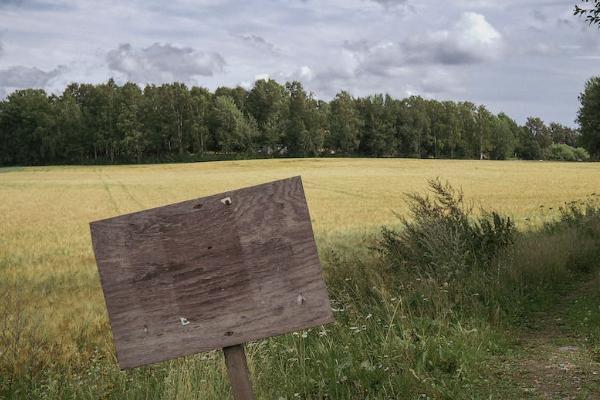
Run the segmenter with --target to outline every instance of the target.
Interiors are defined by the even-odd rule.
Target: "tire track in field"
[[[119,186],[127,196],[129,198],[135,203],[138,207],[143,209],[148,207],[143,204],[136,198],[122,181],[118,181],[116,182],[120,185]]]
[[[117,213],[121,213],[121,210],[112,193],[110,189],[108,184],[105,179],[102,172],[102,168],[100,168],[99,171],[99,177],[105,190],[108,195],[110,203],[112,204],[113,208]]]
[[[305,182],[303,182],[303,186],[312,190],[319,190],[336,193],[345,195],[353,197],[357,197],[365,199],[368,199],[372,197],[365,195],[364,195],[357,192],[352,192],[339,189],[326,188],[318,185],[312,184],[308,184]]]

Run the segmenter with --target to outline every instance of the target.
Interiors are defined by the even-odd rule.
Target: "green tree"
[[[481,155],[480,150],[479,130],[477,124],[477,109],[476,105],[470,102],[463,102],[458,104],[458,110],[457,110],[462,130],[462,145],[460,149],[460,154],[466,158],[479,159]]]
[[[215,137],[220,150],[227,153],[236,151],[249,153],[253,151],[256,137],[258,136],[258,130],[256,122],[253,117],[246,118],[236,105],[234,99],[227,95],[215,97],[215,103],[213,111],[213,122],[215,130]]]
[[[247,90],[240,86],[234,88],[222,87],[218,87],[214,92],[215,97],[224,96],[228,96],[232,98],[237,107],[244,115],[247,111],[246,106],[246,100],[248,96]]]
[[[286,88],[289,98],[286,116],[287,121],[284,138],[284,144],[289,154],[299,156],[316,155],[322,146],[325,133],[323,128],[325,120],[325,111],[324,104],[315,100],[306,93],[301,83],[297,81],[286,83]]]
[[[323,151],[325,139],[329,134],[328,118],[329,110],[329,104],[326,102],[321,100],[317,100],[309,96],[307,103],[307,112],[305,116],[306,135],[304,138],[304,154],[307,155],[313,156],[317,155]]]
[[[491,136],[494,123],[494,116],[489,112],[485,106],[482,105],[477,107],[475,117],[475,132],[478,148],[478,158],[483,159],[489,156],[489,153],[492,147]]]
[[[176,82],[175,83],[162,85],[161,87],[163,94],[163,110],[167,117],[166,127],[168,132],[169,142],[169,150],[171,147],[171,142],[175,143],[179,156],[183,156],[188,148],[189,144],[189,132],[184,129],[187,117],[189,119],[191,97],[190,93],[186,85],[182,83]]]
[[[126,83],[120,90],[120,110],[117,119],[116,126],[119,131],[122,138],[122,149],[125,156],[129,159],[134,158],[138,163],[141,162],[143,154],[149,141],[144,134],[140,113],[143,97],[141,89],[135,83]]]
[[[542,150],[538,142],[535,138],[532,133],[528,128],[524,127],[520,127],[517,136],[517,144],[515,150],[516,155],[521,159],[532,160],[538,160],[543,157]]]
[[[462,144],[463,127],[460,118],[457,104],[453,102],[447,101],[443,103],[444,109],[446,134],[444,143],[443,144],[443,155],[454,159]]]
[[[97,87],[99,97],[97,114],[98,122],[98,146],[106,158],[113,162],[118,155],[119,147],[121,139],[118,135],[118,131],[116,127],[118,112],[118,107],[119,87],[111,77],[106,84],[102,84]]]
[[[574,148],[577,144],[579,133],[575,130],[571,128],[556,122],[552,122],[548,127],[550,135],[552,139],[552,143],[557,144],[566,144]]]
[[[263,151],[268,154],[272,153],[281,142],[282,138],[282,134],[285,129],[284,116],[287,111],[287,100],[285,88],[273,80],[257,80],[253,88],[248,94],[245,105],[249,114],[256,120],[260,132],[259,145]]]
[[[51,101],[43,90],[35,89],[26,89],[13,92],[2,104],[0,118],[0,131],[3,149],[0,156],[6,164],[33,165],[54,161],[51,158],[52,153],[56,154],[57,149],[51,148],[56,141],[53,135],[55,131],[55,110]]]
[[[517,124],[505,114],[501,112],[496,119],[494,118],[491,137],[491,150],[490,155],[492,159],[503,160],[513,156],[516,142],[515,132],[517,128]]]
[[[210,110],[210,104],[212,100],[212,95],[207,89],[193,86],[190,92],[189,111],[188,117],[186,121],[186,129],[188,130],[191,137],[193,151],[198,154],[203,155],[207,149],[209,134],[208,122]]]
[[[63,97],[67,95],[72,96],[78,104],[81,115],[81,122],[82,126],[78,136],[85,145],[87,155],[89,159],[97,160],[101,154],[103,123],[102,113],[105,107],[104,98],[99,85],[73,83],[68,86],[63,94]]]
[[[530,133],[533,138],[537,141],[542,151],[552,144],[552,137],[550,131],[543,121],[539,118],[535,117],[529,117],[526,122],[525,127]]]
[[[54,124],[55,134],[47,136],[44,146],[48,153],[47,157],[51,160],[62,162],[80,162],[87,158],[89,144],[89,136],[86,134],[83,114],[75,96],[68,89],[59,97],[52,97],[55,114],[55,122]]]
[[[392,106],[390,97],[377,94],[363,99],[359,99],[357,107],[362,121],[362,133],[359,146],[360,152],[367,155],[379,157],[394,154],[398,148],[397,138],[396,119],[392,117],[391,110]]]
[[[358,113],[355,106],[355,102],[349,93],[342,91],[336,95],[330,104],[329,117],[329,130],[328,145],[331,149],[345,153],[351,153],[358,149],[360,142],[360,121]]]
[[[592,78],[586,82],[584,90],[579,97],[581,105],[577,115],[577,121],[580,126],[580,139],[581,143],[588,151],[592,157],[596,159],[600,158],[600,76]]]
[[[141,111],[142,127],[146,141],[146,153],[151,154],[158,159],[165,156],[170,151],[169,142],[168,126],[170,122],[167,117],[166,106],[163,96],[163,88],[152,85],[146,85],[143,90],[143,100],[141,106]]]
[[[72,83],[59,95],[48,95],[42,91],[30,90],[16,91],[0,102],[0,164],[17,164],[66,163],[103,160],[124,162],[141,161],[144,156],[166,161],[192,154],[203,157],[206,152],[285,154],[314,157],[328,148],[342,153],[381,156],[484,158],[503,159],[514,156],[529,159],[541,158],[552,143],[573,146],[586,145],[595,157],[599,158],[598,97],[599,78],[593,78],[586,85],[578,118],[582,133],[557,123],[547,126],[538,118],[529,118],[524,127],[520,127],[505,114],[494,115],[483,106],[465,102],[427,100],[416,96],[400,100],[381,94],[356,99],[346,92],[341,92],[330,102],[315,99],[299,82],[288,82],[285,87],[272,80],[259,80],[249,92],[240,87],[232,88],[220,87],[213,93],[204,88],[187,86],[181,83],[148,85],[142,90],[132,82],[120,86],[112,79],[98,85]],[[578,159],[586,159],[583,153]]]

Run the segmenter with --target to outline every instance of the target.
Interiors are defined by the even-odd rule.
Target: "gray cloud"
[[[279,49],[272,43],[268,41],[261,36],[253,34],[249,34],[245,35],[239,35],[238,37],[245,43],[251,46],[261,50],[265,50],[274,54],[279,54]]]
[[[357,96],[365,96],[377,93],[386,93],[396,96],[402,96],[421,95],[427,97],[436,97],[445,99],[456,97],[463,99],[466,93],[463,81],[465,77],[443,67],[429,66],[421,66],[417,68],[403,68],[396,71],[393,78],[364,73],[360,71],[341,70],[327,67],[320,67],[311,68],[307,66],[303,66],[288,74],[282,72],[273,74],[274,78],[280,81],[300,80],[308,91],[315,94],[317,98],[326,99],[331,98],[341,90],[345,90]],[[390,85],[391,80],[394,84]]]
[[[400,8],[405,8],[410,7],[410,4],[411,0],[361,0],[364,2],[369,2],[378,4],[384,8],[384,9],[388,10]],[[309,0],[299,0],[303,3],[309,3]]]
[[[505,41],[502,34],[491,25],[483,15],[471,12],[464,12],[450,28],[411,35],[399,40],[389,40],[371,41],[364,39],[345,41],[341,52],[330,54],[330,58],[337,61],[336,66],[332,67],[326,58],[315,64],[298,67],[288,72],[280,72],[272,75],[282,80],[296,79],[304,82],[309,89],[322,96],[331,97],[342,88],[358,94],[368,94],[378,91],[401,95],[421,94],[431,96],[454,96],[466,93],[464,82],[467,76],[463,72],[463,67],[492,62],[502,55],[505,49]]]
[[[320,98],[327,99],[343,88],[360,97],[376,92],[387,92],[396,96],[419,94],[440,99],[468,100],[487,104],[494,111],[505,111],[522,122],[528,114],[572,124],[578,105],[577,97],[587,78],[597,74],[600,54],[600,36],[597,31],[572,15],[572,4],[562,0],[451,0],[444,2],[437,0],[283,0],[171,0],[167,2],[156,0],[105,0],[101,6],[90,0],[0,0],[0,41],[5,45],[0,60],[3,81],[44,84],[47,91],[59,92],[71,81],[98,83],[112,77],[134,80],[140,83],[180,80],[214,89],[219,86],[251,85],[255,78],[268,75],[278,80],[299,79]],[[69,70],[51,79],[56,65],[69,65]]]
[[[74,9],[74,5],[69,3],[62,0],[0,0],[0,8],[17,8],[30,10],[43,11],[63,11],[71,9]]]
[[[156,43],[146,48],[135,48],[130,44],[122,44],[116,49],[111,50],[105,55],[108,66],[111,70],[124,74],[127,79],[135,82],[144,83],[153,82],[158,83],[174,81],[188,82],[199,76],[212,76],[216,73],[222,72],[226,63],[223,57],[218,52],[206,52],[198,51],[190,47],[180,47],[173,45]]]
[[[543,23],[547,22],[548,19],[546,15],[539,9],[534,9],[536,10],[533,10],[532,14],[535,20],[539,21]]]
[[[408,0],[369,0],[375,2],[387,8],[405,5],[408,3]]]
[[[9,88],[17,89],[22,88],[45,88],[51,81],[67,71],[66,66],[59,66],[47,72],[36,67],[18,66],[12,66],[6,69],[0,70],[0,88],[8,89]]]

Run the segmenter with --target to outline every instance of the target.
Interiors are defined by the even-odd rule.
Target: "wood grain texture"
[[[255,400],[255,398],[250,381],[244,347],[243,345],[237,345],[223,348],[228,373],[232,388],[233,396],[235,400]]]
[[[314,239],[309,213],[300,176],[90,223],[93,245],[109,315],[118,361],[121,368],[129,368],[199,352],[212,350],[315,326],[333,321],[331,310]]]

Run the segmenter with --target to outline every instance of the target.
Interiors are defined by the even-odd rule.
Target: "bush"
[[[550,160],[571,161],[575,161],[576,159],[574,151],[574,148],[565,144],[552,144],[546,149],[545,154],[546,159]]]
[[[576,279],[578,275],[590,272],[599,267],[600,253],[600,197],[592,196],[589,200],[567,203],[561,208],[559,217],[539,230],[518,233],[510,219],[496,212],[483,210],[478,215],[466,203],[461,192],[436,179],[428,183],[433,196],[414,194],[408,195],[410,215],[408,219],[401,218],[401,227],[397,229],[384,228],[376,248],[383,257],[384,270],[388,273],[387,282],[394,282],[402,290],[407,303],[421,314],[437,319],[452,318],[458,312],[468,315],[487,315],[495,321],[503,314],[519,315],[529,299],[548,294],[554,288]]]
[[[600,200],[594,195],[584,200],[568,202],[559,208],[559,216],[555,221],[547,222],[544,227],[546,231],[553,233],[568,231],[572,231],[575,237],[571,243],[577,243],[570,252],[569,269],[580,272],[590,272],[600,258]]]
[[[401,217],[401,230],[394,230],[384,227],[381,239],[377,248],[395,268],[408,268],[429,276],[442,277],[446,280],[461,276],[474,268],[487,268],[500,250],[512,243],[516,232],[514,224],[510,219],[494,211],[481,210],[481,214],[476,216],[473,212],[473,208],[465,203],[462,191],[454,189],[449,183],[442,184],[439,179],[429,180],[429,186],[433,199],[427,195],[413,194],[408,195],[410,219]]]
[[[574,153],[577,160],[578,161],[587,161],[590,159],[590,155],[588,151],[585,149],[581,147],[578,147],[574,149]]]
[[[566,144],[552,144],[546,149],[545,154],[546,159],[550,160],[569,161],[586,161],[590,159],[590,156],[586,149],[580,147],[576,148],[570,146]]]
[[[546,222],[544,226],[545,230],[554,231],[559,230],[565,227],[574,227],[586,230],[593,230],[600,225],[600,195],[596,194],[592,194],[586,199],[568,202],[559,207],[559,214],[557,219],[552,221]],[[595,231],[591,234],[600,236],[600,231]]]

